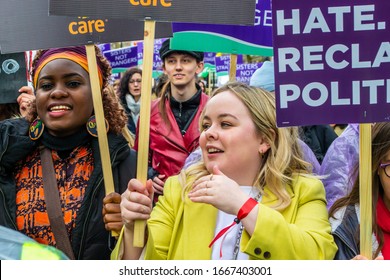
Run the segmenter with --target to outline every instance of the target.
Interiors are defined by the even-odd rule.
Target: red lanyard
[[[213,244],[227,232],[230,228],[236,224],[239,224],[241,220],[245,218],[258,203],[255,199],[251,198],[249,198],[243,205],[240,209],[237,215],[237,216],[231,224],[220,231],[218,233],[214,238],[209,245],[209,248],[213,246]],[[221,258],[222,256],[222,247],[221,245],[220,256]]]

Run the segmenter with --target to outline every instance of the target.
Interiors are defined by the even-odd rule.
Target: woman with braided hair
[[[128,143],[122,135],[122,129],[127,125],[127,117],[116,96],[110,93],[108,79],[111,73],[110,65],[100,52],[99,48],[95,47],[99,80],[106,123],[108,143],[111,159],[115,193],[105,194],[101,159],[97,136],[88,64],[85,46],[42,50],[38,51],[33,62],[32,75],[35,98],[25,118],[0,122],[0,199],[0,224],[19,231],[41,243],[57,247],[61,240],[56,240],[48,211],[45,188],[49,177],[44,171],[43,164],[53,163],[55,180],[50,186],[58,190],[65,228],[68,235],[73,253],[75,259],[108,259],[116,238],[111,237],[110,231],[119,230],[122,226],[119,204],[121,199],[119,194],[126,189],[128,181],[135,176],[135,152],[130,149]],[[42,154],[49,151],[49,160]]]

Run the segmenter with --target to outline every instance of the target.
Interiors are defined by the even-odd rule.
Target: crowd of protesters
[[[151,102],[147,183],[136,179],[137,150],[142,139],[139,134],[142,82],[142,70],[137,67],[129,68],[116,83],[117,90],[110,84],[111,68],[99,49],[95,48],[115,191],[109,194],[104,193],[104,179],[85,47],[71,47],[38,51],[33,62],[32,75],[33,86],[19,89],[20,95],[13,106],[1,105],[0,140],[0,226],[9,229],[0,231],[0,238],[15,231],[15,241],[43,244],[29,257],[46,258],[67,259],[141,259],[159,260],[210,259],[273,260],[390,259],[390,127],[388,123],[376,123],[372,128],[372,169],[373,251],[371,256],[362,256],[359,247],[360,218],[359,193],[359,124],[342,125],[343,131],[335,131],[331,125],[321,125],[279,128],[276,124],[275,90],[273,62],[268,60],[253,75],[249,84],[231,81],[206,95],[204,84],[197,78],[204,68],[203,52],[171,49],[169,38],[162,45],[159,53],[162,61],[163,74],[154,88],[157,97]],[[135,221],[146,221],[145,248],[133,245]],[[59,197],[60,221],[53,218],[53,210],[48,188],[55,189],[54,195]],[[0,258],[20,258],[10,245]],[[130,131],[134,144],[129,142],[126,131]],[[48,255],[49,247],[57,248]],[[44,172],[50,166],[53,173]]]

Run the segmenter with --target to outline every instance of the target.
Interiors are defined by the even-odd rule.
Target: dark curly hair
[[[110,131],[116,134],[120,134],[122,130],[127,124],[127,117],[125,112],[116,95],[111,93],[113,87],[109,84],[109,80],[111,75],[111,67],[107,59],[102,54],[100,49],[95,45],[95,51],[99,66],[102,72],[103,83],[102,86],[102,99],[104,115],[109,124]],[[36,101],[35,103],[35,99],[26,117],[26,119],[30,122],[37,118]],[[31,75],[33,78],[36,70],[37,63],[41,56],[48,50],[39,50],[36,54],[33,61]]]
[[[133,75],[137,73],[141,75],[142,77],[142,71],[140,68],[136,67],[131,67],[124,73],[120,81],[119,91],[119,95],[121,99],[128,93],[130,93],[128,85],[129,81]]]

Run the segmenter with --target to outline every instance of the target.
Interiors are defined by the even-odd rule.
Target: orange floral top
[[[25,160],[19,162],[15,170],[16,190],[16,222],[18,230],[42,244],[48,244],[54,246],[56,244],[50,224],[46,207],[42,178],[42,168],[39,150],[39,148]],[[90,177],[94,168],[92,151],[90,146],[82,146],[73,150],[67,158],[63,159],[59,157],[56,151],[52,150],[52,156],[60,197],[61,204],[64,215],[64,219],[70,239],[72,230],[75,226],[76,219],[78,210],[81,206],[88,183]]]

